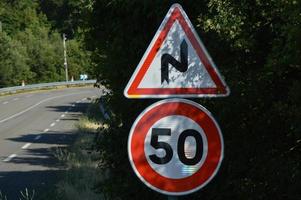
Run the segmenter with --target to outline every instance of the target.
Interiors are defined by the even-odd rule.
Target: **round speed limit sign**
[[[214,176],[217,172],[221,163],[223,156],[223,141],[221,132],[218,125],[212,116],[205,108],[198,104],[188,100],[180,99],[166,99],[158,102],[148,107],[138,116],[131,129],[128,142],[128,150],[130,162],[136,174],[146,185],[160,193],[171,195],[182,195],[191,193],[205,186]]]

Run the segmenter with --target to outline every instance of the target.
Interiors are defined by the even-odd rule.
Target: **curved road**
[[[62,169],[52,155],[51,148],[70,144],[74,138],[76,130],[74,124],[85,109],[91,100],[97,98],[102,95],[102,90],[94,88],[66,88],[68,89],[54,90],[32,93],[18,94],[10,96],[0,97],[0,189],[8,198],[8,200],[17,199],[18,192],[26,188],[38,190],[54,184],[57,176]]]

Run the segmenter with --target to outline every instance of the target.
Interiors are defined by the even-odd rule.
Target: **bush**
[[[220,125],[223,132],[225,144],[225,158],[220,171],[213,181],[205,188],[183,199],[301,199],[300,187],[301,183],[300,163],[301,139],[300,119],[301,103],[300,88],[301,88],[300,19],[301,4],[297,1],[260,1],[252,2],[228,0],[210,0],[206,1],[180,1],[188,14],[221,72],[224,76],[232,92],[229,97],[220,99],[210,99],[194,100],[204,105],[213,113]],[[152,191],[138,181],[129,165],[126,149],[128,133],[134,120],[145,107],[155,101],[151,100],[127,100],[123,95],[123,90],[169,7],[171,2],[157,0],[152,2],[142,1],[96,1],[90,23],[91,30],[87,35],[87,42],[94,51],[94,60],[97,64],[98,80],[112,91],[111,95],[107,97],[107,102],[114,115],[109,127],[98,141],[101,154],[112,174],[112,178],[105,184],[99,184],[98,189],[113,198],[130,199],[160,199],[167,198]],[[89,40],[89,38],[99,38],[99,40]]]

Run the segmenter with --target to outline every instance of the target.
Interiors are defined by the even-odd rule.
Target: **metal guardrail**
[[[35,84],[23,86],[19,86],[3,88],[0,88],[0,96],[6,94],[15,93],[19,91],[27,91],[40,89],[53,88],[60,86],[67,86],[78,85],[95,84],[96,82],[96,80],[87,80],[85,81],[76,81],[70,82],[72,81],[66,82],[59,82],[45,83]]]

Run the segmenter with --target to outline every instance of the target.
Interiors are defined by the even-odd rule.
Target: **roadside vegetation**
[[[226,199],[287,199],[294,200],[301,199],[301,114],[301,1],[264,0],[248,1],[222,0],[191,1],[179,0],[192,22],[231,90],[230,96],[225,98],[193,99],[209,109],[217,120],[223,133],[225,145],[225,156],[219,172],[212,182],[203,189],[193,194],[179,199],[201,199],[206,200],[213,199],[217,200]],[[95,1],[91,14],[89,25],[90,29],[86,34],[86,42],[93,53],[93,58],[97,64],[97,76],[100,82],[112,91],[107,103],[114,115],[107,130],[103,133],[103,139],[98,141],[97,149],[105,152],[104,156],[111,173],[111,178],[104,184],[99,184],[97,189],[111,195],[111,199],[127,199],[136,200],[166,199],[167,197],[150,190],[138,180],[130,166],[127,156],[127,140],[130,129],[136,117],[149,105],[156,100],[134,99],[126,99],[123,95],[123,90],[143,55],[169,8],[174,1],[142,1],[138,0],[122,1]]]
[[[47,17],[43,8],[45,1],[38,1],[24,0],[20,1],[0,0],[0,87],[15,86],[21,85],[23,80],[26,84],[46,82],[65,81],[63,45],[62,33],[67,33],[67,57],[69,72],[69,78],[79,79],[79,75],[83,73],[92,75],[92,63],[90,59],[90,52],[85,50],[83,42],[77,27],[62,30]]]
[[[95,188],[97,184],[106,180],[109,175],[107,170],[100,167],[99,161],[101,156],[100,152],[96,148],[95,139],[102,133],[98,133],[101,129],[105,129],[106,125],[104,121],[97,102],[93,102],[88,108],[86,113],[80,119],[76,125],[78,129],[77,138],[73,144],[66,148],[57,148],[54,153],[56,158],[65,166],[66,170],[61,176],[61,180],[57,183],[51,196],[45,198],[48,199],[73,200],[80,200],[84,199],[95,200],[104,199],[104,195]],[[43,199],[44,195],[42,195]]]

